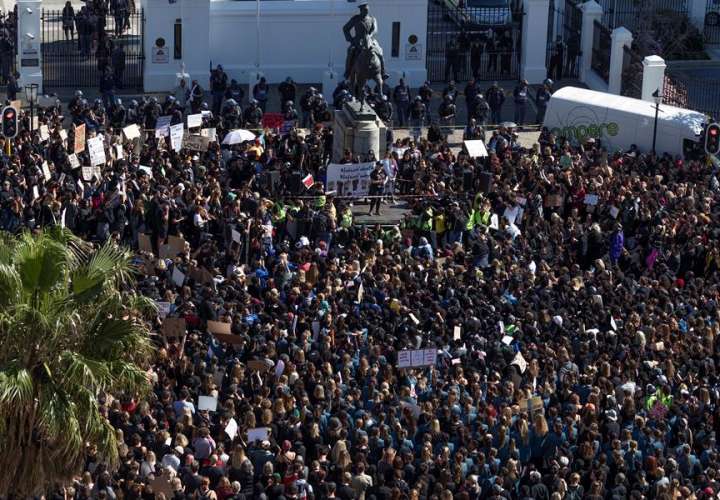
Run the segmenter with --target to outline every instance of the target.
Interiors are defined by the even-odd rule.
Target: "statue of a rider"
[[[351,44],[348,50],[345,69],[345,78],[349,78],[351,72],[354,64],[357,57],[363,49],[369,49],[380,59],[382,79],[386,79],[390,76],[386,73],[383,52],[381,47],[374,37],[377,32],[377,23],[375,18],[369,14],[369,8],[367,0],[360,0],[358,3],[360,13],[353,16],[343,27],[343,32],[347,41]],[[351,30],[354,30],[354,35],[351,34]]]

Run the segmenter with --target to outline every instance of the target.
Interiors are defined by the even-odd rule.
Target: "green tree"
[[[82,469],[87,444],[95,444],[101,457],[111,466],[117,463],[118,451],[114,429],[100,412],[98,396],[105,393],[140,395],[150,389],[145,369],[151,349],[148,330],[142,318],[153,309],[152,303],[135,292],[132,286],[134,271],[128,251],[111,243],[97,249],[58,229],[37,235],[26,233],[18,237],[0,236],[0,493],[15,493],[20,499],[44,491],[58,482],[65,483]]]

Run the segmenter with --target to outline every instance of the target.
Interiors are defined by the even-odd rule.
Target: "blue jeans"
[[[501,109],[499,108],[497,109],[492,109],[491,112],[491,121],[493,125],[497,125],[501,123],[502,122]]]

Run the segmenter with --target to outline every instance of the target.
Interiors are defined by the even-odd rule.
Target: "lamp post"
[[[653,133],[652,152],[655,153],[656,149],[657,125],[658,121],[659,107],[663,100],[663,96],[660,91],[660,89],[656,89],[656,91],[652,93],[652,97],[654,98],[656,106],[655,109],[655,113]]]
[[[37,99],[37,95],[39,86],[37,83],[32,83],[24,86],[25,94],[26,98],[30,105],[30,122],[29,127],[31,132],[33,131],[34,113],[34,105]]]

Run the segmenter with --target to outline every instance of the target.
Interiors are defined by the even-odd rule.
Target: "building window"
[[[176,19],[174,27],[174,59],[182,59],[182,23],[180,19]]]
[[[401,22],[393,22],[392,27],[392,38],[391,53],[391,57],[395,58],[399,57],[400,41],[400,28]]]

